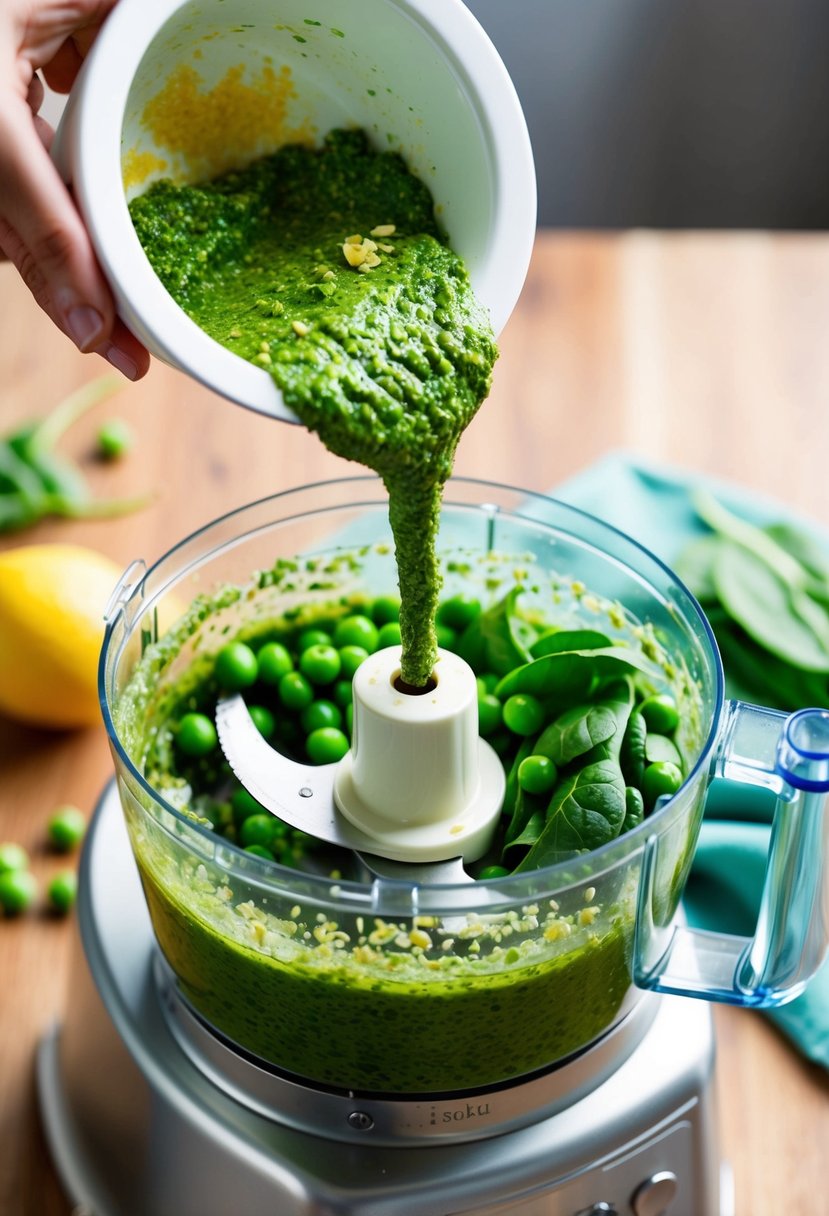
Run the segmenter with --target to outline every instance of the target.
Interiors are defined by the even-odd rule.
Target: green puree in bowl
[[[462,259],[449,248],[436,220],[431,194],[396,153],[373,151],[363,131],[333,131],[320,149],[289,145],[245,169],[198,186],[158,182],[129,205],[136,232],[157,274],[179,305],[215,340],[269,372],[296,415],[336,454],[368,466],[382,476],[388,492],[401,596],[402,678],[412,686],[426,685],[436,658],[434,618],[440,582],[434,555],[442,488],[451,471],[457,442],[488,392],[497,351],[488,317],[473,295]]]
[[[229,890],[193,876],[184,888],[173,877],[161,882],[139,855],[140,868],[156,934],[185,994],[202,1015],[234,1042],[291,1073],[336,1087],[380,1093],[435,1093],[489,1086],[548,1067],[596,1039],[618,1014],[631,989],[632,909],[604,918],[601,929],[532,905],[512,920],[513,934],[493,946],[491,923],[474,937],[478,927],[470,920],[468,939],[454,941],[452,952],[442,957],[437,932],[367,920],[362,935],[350,924],[330,928],[327,943],[316,918],[299,906],[280,919],[264,909],[268,902],[234,904]],[[393,946],[398,935],[433,945]],[[386,949],[371,944],[386,936]],[[473,952],[475,942],[483,943],[480,957]]]

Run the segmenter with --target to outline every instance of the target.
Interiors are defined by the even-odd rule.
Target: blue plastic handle
[[[805,709],[789,715],[733,700],[726,705],[711,776],[767,788],[777,795],[761,906],[753,939],[678,926],[658,927],[653,916],[658,836],[648,838],[643,854],[634,953],[634,981],[642,988],[746,1006],[778,1006],[796,997],[823,962],[829,942],[829,882],[826,877],[829,852],[829,709]]]

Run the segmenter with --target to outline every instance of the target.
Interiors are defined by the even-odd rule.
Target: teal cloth
[[[730,509],[757,524],[788,520],[803,528],[829,549],[829,539],[811,524],[772,502],[730,484],[655,467],[625,453],[612,453],[553,491],[554,496],[613,524],[672,565],[687,542],[706,530],[696,518],[690,500],[691,490],[704,485]],[[773,801],[765,792],[716,781],[709,796],[706,814],[684,903],[690,922],[699,927],[744,935],[753,934],[764,876]],[[765,1013],[806,1058],[829,1069],[829,965],[828,961],[795,1001]]]

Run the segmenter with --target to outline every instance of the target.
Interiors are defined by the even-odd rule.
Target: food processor
[[[679,707],[686,780],[631,832],[550,866],[474,882],[441,848],[436,862],[386,857],[382,834],[331,864],[291,869],[246,853],[149,784],[137,760],[139,740],[193,664],[209,663],[228,635],[254,635],[263,621],[394,591],[395,569],[382,483],[364,476],[294,490],[235,511],[183,541],[149,570],[139,561],[126,571],[109,604],[99,688],[117,776],[97,809],[82,860],[72,989],[63,1023],[40,1046],[39,1085],[47,1136],[68,1192],[95,1216],[386,1214],[514,1213],[523,1216],[729,1216],[734,1202],[717,1145],[710,999],[750,1006],[779,1004],[799,992],[822,960],[826,942],[826,792],[829,787],[829,711],[813,709],[790,715],[723,699],[722,670],[713,636],[696,601],[661,562],[615,529],[562,503],[499,485],[455,479],[447,484],[438,545],[447,596],[462,589],[487,599],[517,586],[557,625],[600,630],[659,668]],[[762,786],[778,797],[762,909],[752,940],[688,928],[679,908],[710,783],[715,778]],[[247,781],[253,761],[233,712],[224,746]],[[378,753],[371,766],[395,799],[406,784]],[[440,765],[440,741],[416,753],[421,770]],[[283,807],[294,793],[291,774],[269,795]],[[309,775],[329,797],[336,775]]]

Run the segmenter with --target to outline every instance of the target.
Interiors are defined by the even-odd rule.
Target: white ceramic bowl
[[[70,97],[53,153],[65,180],[70,183],[124,321],[152,353],[237,403],[288,421],[296,421],[268,374],[215,343],[178,307],[154,273],[136,237],[127,208],[128,197],[145,189],[158,176],[190,181],[205,176],[205,155],[215,171],[247,162],[300,135],[320,137],[335,126],[360,126],[370,133],[378,147],[400,150],[412,170],[429,185],[451,244],[465,258],[476,293],[489,310],[496,334],[503,328],[523,286],[535,232],[536,194],[532,153],[522,111],[506,69],[486,34],[459,0],[251,0],[121,0],[107,20]],[[167,87],[167,124],[147,123],[147,106]],[[231,80],[231,107],[204,101],[205,95]]]

